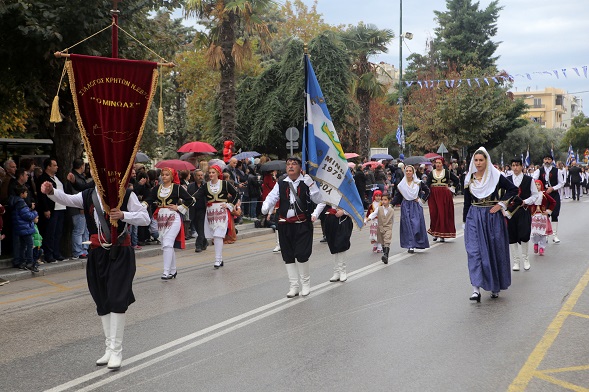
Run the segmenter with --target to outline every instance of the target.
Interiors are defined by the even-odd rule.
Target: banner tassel
[[[165,133],[164,126],[164,117],[163,108],[160,106],[158,113],[158,134],[162,135]]]
[[[162,69],[160,65],[159,69],[160,77],[160,104],[158,114],[158,134],[162,136],[165,132],[164,125],[164,115],[162,106],[163,96],[163,84]]]
[[[58,95],[56,95],[53,100],[51,113],[50,118],[50,122],[53,123],[59,123],[63,121],[63,118],[60,112],[59,105],[59,99]]]

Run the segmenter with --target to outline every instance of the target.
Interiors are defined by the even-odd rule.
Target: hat
[[[300,158],[295,156],[292,156],[287,158],[286,162],[291,161],[295,161],[300,165],[302,166],[302,162]]]
[[[543,159],[550,158],[551,160],[555,159],[551,156],[553,155],[549,153],[546,153],[543,157]]]
[[[401,153],[399,156],[400,161],[401,160],[404,160],[405,158],[404,154]]]

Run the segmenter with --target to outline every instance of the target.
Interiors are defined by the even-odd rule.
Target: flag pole
[[[308,139],[308,125],[307,110],[308,112],[307,103],[307,99],[308,93],[307,89],[308,85],[308,47],[307,43],[304,43],[304,72],[305,76],[304,81],[304,122],[302,144],[302,169],[304,173],[307,173],[307,162],[308,152],[306,151],[308,148],[307,137]]]

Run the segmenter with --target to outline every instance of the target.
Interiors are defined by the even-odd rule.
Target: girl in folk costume
[[[382,252],[382,244],[378,240],[378,220],[374,219],[370,222],[369,231],[369,238],[372,245],[373,243],[373,252],[378,253]],[[368,207],[366,214],[366,220],[368,220],[368,216],[377,210],[381,203],[382,192],[379,189],[373,192],[372,203]]]
[[[480,302],[481,297],[480,288],[491,291],[491,298],[497,298],[501,289],[505,290],[511,285],[511,270],[509,250],[509,242],[507,224],[503,214],[497,212],[507,209],[507,201],[518,194],[518,188],[497,170],[493,167],[489,154],[483,146],[474,152],[464,183],[464,207],[463,214],[465,245],[468,258],[468,266],[473,292],[469,300]],[[502,198],[498,197],[500,189],[506,190]]]
[[[388,264],[390,245],[392,238],[392,229],[394,217],[394,211],[390,204],[390,200],[391,198],[389,194],[382,194],[382,205],[375,211],[370,214],[367,219],[369,220],[378,219],[378,241],[384,245],[383,255],[381,259],[383,263]]]
[[[552,229],[550,220],[548,217],[556,205],[556,201],[549,195],[544,192],[544,188],[542,183],[539,179],[534,181],[539,192],[539,195],[531,208],[532,218],[532,227],[531,231],[532,235],[532,241],[534,245],[534,253],[539,253],[540,257],[544,255],[548,236],[552,234]]]
[[[199,199],[205,196],[207,203],[207,210],[204,224],[205,228],[205,238],[214,240],[215,256],[214,268],[217,269],[223,266],[223,260],[222,256],[223,242],[229,226],[229,221],[233,219],[232,213],[239,198],[239,194],[235,187],[228,181],[221,180],[222,170],[218,164],[209,165],[208,175],[210,180],[194,194],[195,199]]]
[[[152,189],[150,195],[146,201],[147,205],[154,203],[158,206],[153,215],[155,220],[157,221],[159,236],[162,246],[164,267],[161,279],[166,280],[176,278],[177,274],[176,260],[174,248],[185,249],[185,237],[183,221],[183,215],[187,214],[189,208],[194,202],[193,198],[180,184],[177,172],[171,168],[163,168],[161,172],[162,183]]]
[[[404,167],[405,175],[399,184],[397,193],[391,202],[394,205],[401,205],[400,230],[400,243],[402,248],[407,248],[409,253],[414,253],[415,248],[422,249],[429,248],[429,243],[426,228],[422,204],[429,196],[429,188],[421,181],[416,177],[414,166],[408,165]]]
[[[427,232],[433,236],[433,241],[437,241],[440,237],[440,242],[444,242],[446,238],[456,238],[456,230],[454,220],[454,213],[453,192],[451,191],[450,184],[455,186],[459,183],[459,179],[449,170],[443,167],[443,158],[436,158],[434,161],[435,168],[427,176],[426,185],[430,188],[431,192],[428,202],[430,217],[430,227]]]

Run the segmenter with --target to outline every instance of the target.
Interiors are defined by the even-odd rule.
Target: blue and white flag
[[[574,159],[574,152],[572,146],[573,145],[569,145],[566,162],[566,166],[569,166],[571,162],[572,159]]]
[[[396,138],[399,145],[400,147],[402,144],[402,139],[401,128],[400,125],[397,129],[396,134]]]
[[[305,55],[305,63],[306,85],[305,93],[306,99],[306,111],[305,128],[303,134],[303,163],[309,175],[317,182],[322,194],[322,198],[325,203],[341,208],[351,216],[359,227],[363,227],[364,212],[362,200],[359,194],[335,129],[322,93],[308,55]]]
[[[526,168],[530,166],[530,160],[529,147],[526,154],[526,156],[524,164]]]

